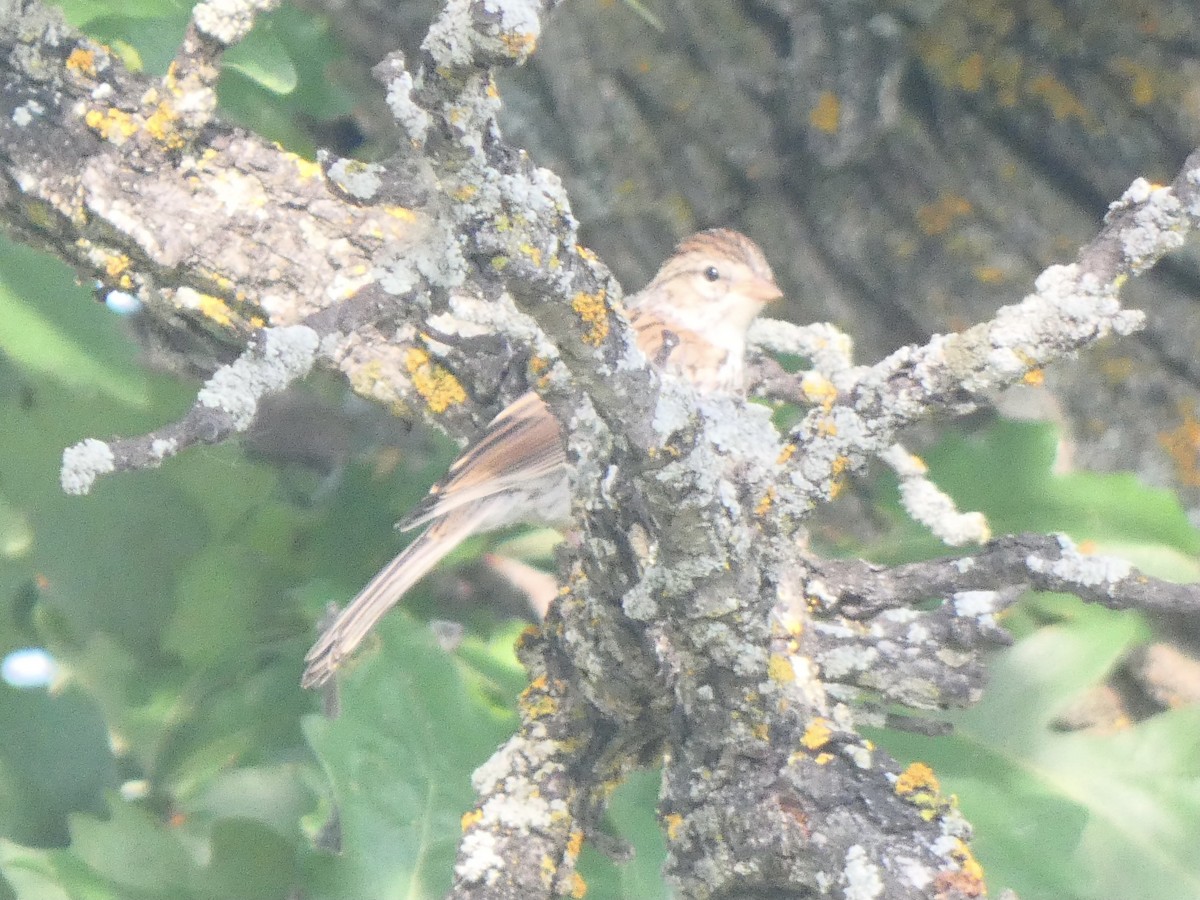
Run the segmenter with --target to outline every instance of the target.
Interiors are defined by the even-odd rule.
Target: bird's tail
[[[323,632],[304,658],[307,665],[301,680],[303,687],[312,688],[325,683],[345,659],[350,656],[383,616],[399,601],[408,590],[466,538],[478,530],[479,514],[464,510],[449,515],[435,522],[376,575]]]

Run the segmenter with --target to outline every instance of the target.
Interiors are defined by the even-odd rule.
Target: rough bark
[[[587,241],[622,277],[641,284],[677,238],[698,226],[730,223],[756,235],[774,260],[798,320],[830,320],[852,335],[864,359],[981,320],[1006,303],[1048,265],[1065,260],[1091,234],[1107,203],[1136,176],[1167,181],[1200,137],[1199,12],[1188,0],[1157,0],[1136,7],[1090,3],[826,2],[673,0],[651,5],[660,30],[625,3],[564,5],[529,66],[505,76],[503,122],[509,137],[563,177]],[[1192,510],[1200,507],[1196,293],[1200,287],[1200,259],[1194,249],[1178,253],[1157,274],[1129,288],[1136,305],[1153,313],[1139,336],[1054,367],[1036,399],[1025,393],[1007,403],[1014,414],[1050,416],[1065,427],[1076,464],[1089,469],[1134,471],[1151,483],[1176,488]],[[434,6],[361,2],[338,6],[346,40],[369,62],[400,40],[415,48]]]

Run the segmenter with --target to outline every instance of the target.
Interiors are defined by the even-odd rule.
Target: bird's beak
[[[741,291],[747,298],[765,305],[782,297],[783,293],[774,280],[763,278],[753,278],[741,286]]]

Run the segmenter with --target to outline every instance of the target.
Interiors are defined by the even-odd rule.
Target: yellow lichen
[[[1136,106],[1148,106],[1155,101],[1157,94],[1154,75],[1148,68],[1132,59],[1122,56],[1113,59],[1111,66],[1118,73],[1125,76],[1129,81],[1129,98]]]
[[[796,676],[794,668],[788,657],[781,654],[772,654],[769,659],[768,666],[768,674],[771,679],[775,681],[784,683],[794,681]]]
[[[941,235],[949,230],[955,220],[970,213],[972,209],[970,202],[965,198],[956,194],[946,194],[933,203],[924,205],[917,210],[916,217],[917,223],[922,232],[931,236]]]
[[[535,266],[540,267],[542,258],[542,251],[531,244],[523,243],[518,246],[518,249],[532,261]]]
[[[828,743],[833,734],[833,730],[826,719],[819,717],[810,722],[801,740],[801,744],[808,750],[816,750]]]
[[[984,73],[984,57],[980,52],[970,53],[957,67],[957,81],[960,88],[973,93],[978,91],[983,87]]]
[[[837,398],[837,388],[827,377],[815,372],[808,372],[801,378],[801,388],[806,398],[812,402],[821,404],[824,408],[829,408]]]
[[[666,827],[666,835],[668,839],[672,841],[677,840],[681,829],[684,823],[683,817],[675,812],[664,816],[663,821]]]
[[[840,99],[831,91],[826,90],[820,94],[815,105],[809,114],[809,120],[811,125],[818,130],[827,134],[837,133],[840,123]]]
[[[776,460],[776,465],[782,465],[788,462],[797,450],[797,445],[791,443],[784,446],[780,452]]]
[[[65,64],[68,69],[79,72],[89,77],[94,77],[96,73],[94,51],[76,47],[70,52]]]
[[[104,267],[107,275],[112,279],[118,279],[130,267],[131,262],[128,256],[122,253],[110,256],[106,259]]]
[[[1044,384],[1045,378],[1044,370],[1036,368],[1029,371],[1023,376],[1022,380],[1026,385],[1035,386],[1040,386]]]
[[[573,828],[569,835],[566,847],[566,853],[572,857],[577,857],[581,851],[584,841],[584,834],[582,830]]]
[[[983,868],[974,856],[969,846],[959,838],[950,854],[961,863],[964,874],[976,880],[982,882],[984,875]]]
[[[88,111],[85,116],[85,123],[100,135],[103,139],[119,145],[136,133],[137,127],[131,115],[125,111],[115,108],[110,108],[105,111],[93,109]]]
[[[918,791],[925,791],[935,794],[940,792],[940,785],[931,767],[921,762],[914,762],[898,777],[894,787],[896,794],[902,796],[914,793]]]
[[[227,327],[233,323],[233,314],[225,301],[221,298],[206,294],[202,294],[199,298],[198,308],[202,314],[220,326]]]
[[[773,504],[776,497],[776,492],[774,487],[769,487],[763,496],[756,505],[754,513],[758,516],[764,516]]]
[[[575,294],[572,300],[572,308],[588,328],[582,339],[590,345],[597,347],[604,343],[609,333],[608,308],[606,301],[606,291],[602,289],[593,294],[581,291]]]
[[[1036,77],[1029,83],[1028,88],[1030,94],[1044,103],[1055,118],[1061,121],[1074,120],[1088,127],[1094,123],[1093,117],[1076,95],[1062,82],[1051,74],[1043,74]]]
[[[461,830],[466,831],[483,820],[483,811],[476,809],[464,813],[460,820]]]
[[[181,148],[186,144],[186,140],[179,132],[176,126],[179,116],[173,105],[165,100],[157,104],[154,111],[145,121],[145,128],[148,134],[157,141],[172,150]]]
[[[760,723],[752,727],[752,733],[755,738],[762,741],[767,741],[769,737],[769,726],[764,723]]]
[[[432,413],[442,413],[451,406],[465,401],[467,396],[460,382],[445,368],[431,361],[427,352],[419,348],[410,348],[405,355],[405,365],[410,375],[414,387]]]
[[[501,41],[509,55],[513,59],[525,59],[535,51],[537,43],[537,34],[532,32],[511,34],[501,34]]]

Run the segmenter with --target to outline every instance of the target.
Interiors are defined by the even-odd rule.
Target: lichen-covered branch
[[[236,363],[219,368],[198,393],[196,403],[184,418],[144,436],[105,443],[92,437],[64,450],[61,483],[66,494],[88,494],[96,475],[158,466],[166,459],[191,446],[217,443],[249,428],[254,419],[259,401],[268,395],[278,393],[307,374],[315,363],[319,349],[319,335],[307,326],[290,326],[263,330]]]
[[[1084,554],[1064,535],[1021,534],[996,538],[971,556],[939,559],[891,567],[877,566],[857,560],[813,561],[813,576],[822,586],[811,591],[822,600],[822,610],[860,621],[889,610],[905,609],[933,597],[943,596],[964,615],[993,616],[1009,606],[1015,597],[982,596],[1011,587],[1073,594],[1083,600],[1115,609],[1133,609],[1156,613],[1200,613],[1200,593],[1195,585],[1171,583],[1146,575],[1119,558]]]

